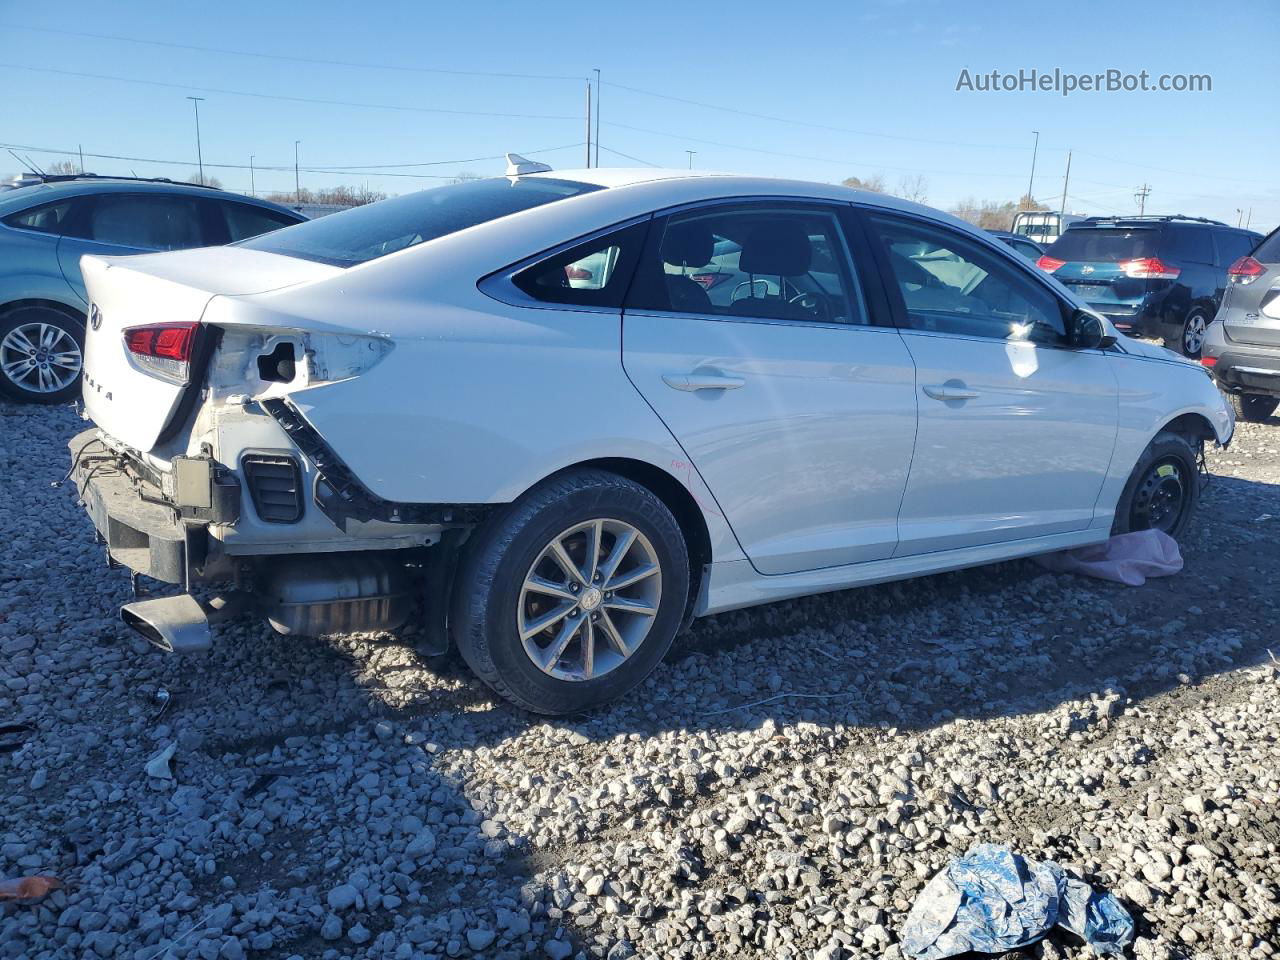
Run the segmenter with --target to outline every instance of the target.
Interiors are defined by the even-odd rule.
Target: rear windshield
[[[1072,227],[1055,240],[1045,253],[1048,257],[1068,262],[1113,262],[1155,256],[1159,231],[1153,228],[1110,228]]]
[[[558,200],[601,189],[597,185],[552,179],[523,177],[518,179],[494,178],[447,185],[371,204],[289,227],[241,242],[239,246],[345,267],[356,265],[469,227]]]
[[[1280,263],[1280,228],[1267,236],[1254,251],[1252,256],[1260,262],[1268,264]]]

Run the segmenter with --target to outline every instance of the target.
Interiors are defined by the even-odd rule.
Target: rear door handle
[[[671,388],[686,392],[694,392],[704,390],[726,390],[737,389],[745,385],[745,379],[721,375],[701,374],[664,374],[661,379]]]
[[[979,397],[979,392],[957,384],[943,384],[941,385],[925,385],[922,389],[931,398],[944,401],[951,400],[968,400]]]

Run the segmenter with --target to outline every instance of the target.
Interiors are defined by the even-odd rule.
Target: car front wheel
[[[1151,441],[1134,468],[1118,502],[1112,532],[1118,534],[1151,529],[1159,530],[1176,539],[1186,530],[1198,506],[1199,492],[1198,458],[1196,447],[1185,435],[1162,431]]]
[[[689,597],[689,560],[683,536],[668,507],[651,491],[623,477],[603,471],[580,470],[551,479],[490,518],[469,541],[455,586],[451,631],[464,658],[477,676],[519,707],[538,713],[555,715],[581,712],[623,695],[642,681],[661,662],[682,620]]]
[[[22,402],[50,404],[64,402],[79,394],[84,334],[83,324],[56,310],[40,306],[22,306],[0,315],[0,394]]]

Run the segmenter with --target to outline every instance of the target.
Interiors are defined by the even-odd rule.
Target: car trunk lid
[[[340,273],[339,268],[267,253],[228,247],[124,258],[83,257],[81,264],[90,303],[84,362],[84,400],[87,415],[112,438],[141,453],[149,452],[162,440],[185,399],[200,388],[204,365],[218,333],[199,326],[207,305],[215,296],[259,293]]]

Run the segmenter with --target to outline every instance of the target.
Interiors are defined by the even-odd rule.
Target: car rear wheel
[[[1199,482],[1196,447],[1185,435],[1162,431],[1150,443],[1135,466],[1119,500],[1112,529],[1113,535],[1150,529],[1159,530],[1176,539],[1186,530],[1198,506]]]
[[[1193,359],[1200,358],[1209,321],[1206,314],[1201,309],[1193,309],[1188,314],[1185,320],[1181,340],[1181,352],[1186,356]]]
[[[584,470],[565,474],[538,487],[491,518],[468,542],[455,588],[451,631],[462,655],[477,676],[515,704],[533,712],[555,715],[581,712],[621,696],[641,682],[661,662],[682,620],[689,594],[689,561],[681,529],[664,503],[649,490],[623,477],[602,471]]]
[[[27,306],[12,309],[0,316],[0,394],[22,402],[53,404],[67,401],[79,394],[84,340],[84,326],[69,315],[48,307]]]
[[[1280,399],[1266,396],[1232,393],[1230,399],[1238,419],[1249,422],[1263,422],[1272,415],[1280,404]]]

